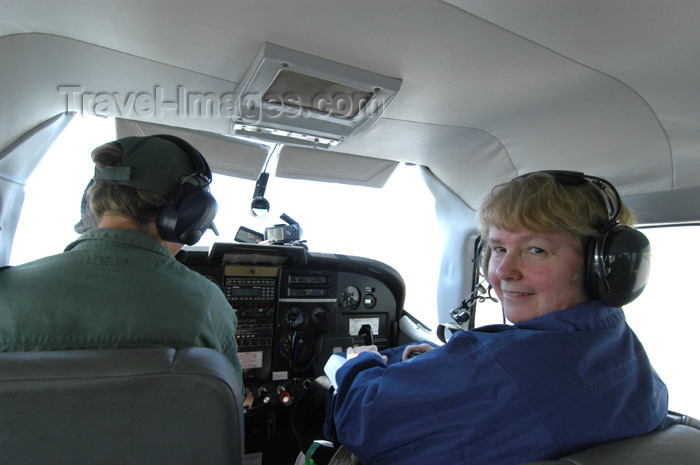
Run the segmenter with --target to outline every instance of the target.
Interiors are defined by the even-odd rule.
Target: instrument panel
[[[236,335],[245,388],[254,401],[245,414],[245,454],[260,454],[262,465],[294,462],[299,448],[291,423],[293,408],[318,376],[322,375],[325,362],[334,352],[345,351],[349,346],[374,344],[383,349],[396,346],[398,338],[398,320],[404,304],[405,285],[398,272],[386,264],[366,258],[308,252],[304,247],[231,243],[213,244],[209,251],[188,251],[184,264],[208,278],[220,287],[237,315],[238,323]]]
[[[244,383],[256,396],[256,401],[273,404],[287,400],[293,402],[296,392],[304,382],[323,374],[323,366],[332,353],[346,350],[349,346],[373,343],[382,349],[396,345],[399,318],[405,294],[404,282],[398,272],[386,264],[370,259],[340,255],[311,253],[302,247],[247,244],[215,244],[209,252],[189,252],[185,264],[219,285],[238,317],[237,337],[239,356],[244,372]],[[281,390],[291,396],[276,396]]]

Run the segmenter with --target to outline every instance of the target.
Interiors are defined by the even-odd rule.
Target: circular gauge
[[[313,309],[312,314],[312,319],[317,323],[323,323],[327,320],[329,312],[327,308],[324,306],[318,306]]]
[[[293,333],[285,333],[280,340],[279,349],[281,354],[286,358],[290,357],[292,340]]]
[[[306,343],[306,341],[302,334],[297,332],[289,332],[280,337],[278,350],[285,360],[294,357],[296,364],[304,363],[308,363],[312,358],[314,351]]]
[[[294,306],[288,309],[286,313],[285,318],[287,325],[292,328],[300,328],[305,322],[306,318],[302,308]]]
[[[341,294],[340,299],[341,306],[345,309],[353,309],[358,307],[360,302],[360,293],[359,289],[353,286],[349,286],[342,290]]]

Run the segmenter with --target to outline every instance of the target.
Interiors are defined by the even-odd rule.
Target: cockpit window
[[[700,416],[700,400],[697,394],[700,389],[700,375],[695,367],[699,362],[697,347],[697,329],[700,325],[700,316],[692,295],[697,285],[696,265],[700,260],[700,244],[697,239],[700,234],[700,226],[676,226],[659,228],[644,228],[643,232],[649,238],[652,248],[652,266],[648,284],[641,296],[625,307],[625,313],[629,324],[641,340],[652,363],[668,386],[670,409],[682,412],[696,418]]]
[[[28,179],[25,189],[25,197],[11,252],[10,265],[16,265],[42,257],[59,253],[72,241],[78,237],[73,228],[80,219],[80,206],[83,193],[88,182],[94,174],[94,165],[90,160],[90,153],[95,147],[115,138],[115,128],[113,119],[79,116],[75,116],[47,153]]]
[[[299,223],[310,251],[366,257],[383,262],[399,271],[406,283],[407,291],[405,308],[429,327],[435,327],[437,322],[436,292],[442,246],[442,235],[435,214],[434,199],[422,179],[420,167],[400,165],[382,189],[270,177],[265,195],[272,207],[266,220],[251,216],[250,208],[255,182],[214,173],[211,189],[220,206],[215,223],[221,235],[217,237],[209,230],[195,247],[207,247],[216,242],[232,242],[240,225],[262,233],[266,227],[284,223],[279,216],[284,213]],[[80,215],[80,202],[86,183],[92,177],[94,168],[89,155],[94,147],[115,138],[114,123],[112,119],[76,116],[46,155],[27,183],[25,200],[12,251],[11,264],[18,264],[61,252],[67,244],[79,236],[72,230]]]

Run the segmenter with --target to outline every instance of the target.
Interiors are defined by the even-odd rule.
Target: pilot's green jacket
[[[180,348],[196,346],[213,348],[223,353],[232,363],[240,377],[241,371],[235,338],[236,315],[220,289],[212,282],[178,262],[169,251],[147,234],[136,230],[94,229],[84,234],[59,254],[14,267],[0,273],[0,351],[26,351],[71,349],[169,347]]]

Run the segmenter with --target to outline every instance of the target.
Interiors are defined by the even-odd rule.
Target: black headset
[[[191,245],[197,243],[208,227],[213,227],[213,220],[217,212],[218,206],[208,187],[212,180],[212,173],[206,161],[199,151],[183,139],[170,135],[161,134],[153,136],[166,140],[175,144],[187,154],[196,170],[191,174],[182,176],[176,189],[167,196],[165,204],[157,221],[157,225],[160,236],[168,241]]]
[[[550,174],[560,185],[569,186],[591,183],[600,193],[608,210],[608,220],[596,236],[589,240],[584,251],[585,287],[590,296],[611,306],[622,306],[631,302],[641,294],[647,283],[650,270],[651,247],[648,238],[641,232],[619,221],[622,205],[619,193],[611,183],[604,179],[579,172],[550,170],[540,172]]]

